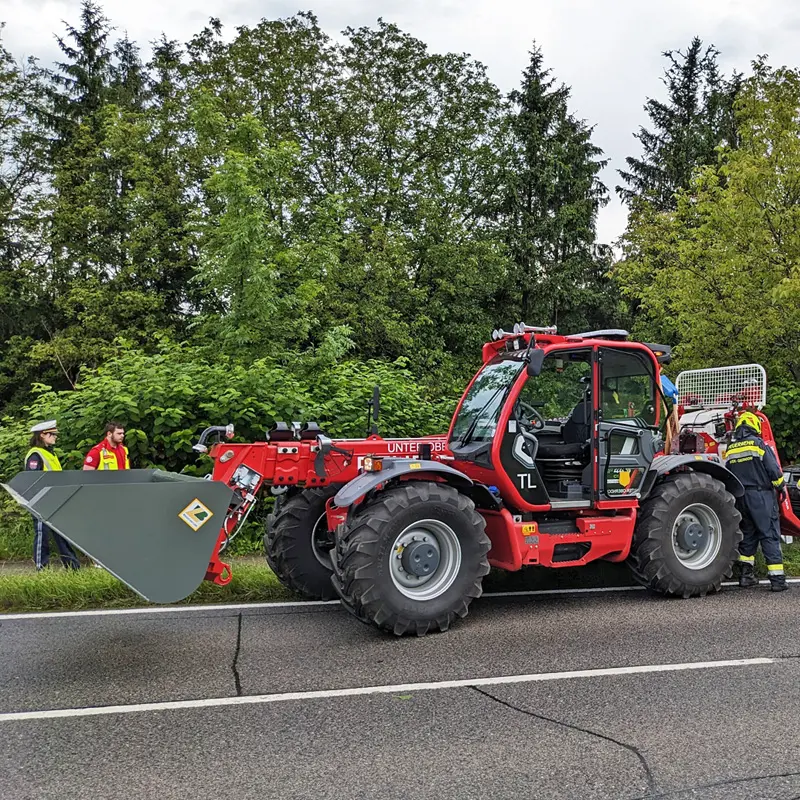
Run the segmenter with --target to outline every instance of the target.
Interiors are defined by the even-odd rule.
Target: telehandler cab
[[[637,581],[657,592],[691,598],[715,591],[731,572],[741,534],[735,500],[744,490],[721,458],[738,411],[747,407],[762,416],[766,385],[755,385],[746,367],[683,373],[671,415],[666,414],[659,367],[670,360],[669,347],[629,341],[626,331],[610,330],[568,335],[520,324],[511,332],[497,331],[483,348],[483,363],[458,404],[447,435],[388,440],[373,432],[364,439],[330,440],[315,423],[275,423],[263,442],[235,444],[231,426],[206,429],[194,449],[210,453],[215,465],[209,480],[145,470],[114,472],[19,473],[6,487],[20,503],[152,602],[173,602],[188,595],[203,578],[225,585],[231,572],[220,556],[267,486],[276,499],[264,539],[268,563],[286,586],[308,598],[336,597],[360,620],[398,635],[443,630],[467,612],[491,566],[513,571],[529,565],[559,568],[602,560],[628,563]],[[131,519],[128,534],[109,536],[98,524],[113,507],[115,519]],[[781,511],[788,533],[800,534],[800,524],[787,501]],[[378,396],[371,405],[377,420]]]

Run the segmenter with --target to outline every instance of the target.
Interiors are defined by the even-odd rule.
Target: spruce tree
[[[743,79],[737,72],[728,80],[719,71],[717,50],[712,46],[704,47],[701,40],[695,36],[686,52],[668,51],[663,54],[669,63],[662,80],[668,90],[665,103],[649,97],[644,107],[652,124],[651,130],[642,126],[635,136],[643,150],[641,157],[626,157],[627,169],[617,171],[628,186],[617,186],[617,192],[628,204],[636,197],[645,197],[659,210],[674,209],[676,190],[688,187],[693,172],[697,167],[717,162],[715,148],[722,144],[735,147],[737,138],[734,114],[734,103]]]
[[[99,7],[89,0],[83,0],[79,27],[67,25],[67,36],[56,39],[65,59],[46,72],[49,80],[48,105],[44,110],[45,119],[51,131],[51,164],[55,194],[51,225],[51,242],[57,279],[64,289],[73,276],[88,279],[101,273],[106,265],[116,260],[109,250],[108,219],[86,219],[86,209],[95,209],[100,213],[109,206],[108,181],[100,172],[105,169],[102,155],[103,111],[109,100],[112,71],[112,55],[109,45],[110,26]]]
[[[146,94],[148,99],[143,117],[145,137],[140,143],[136,185],[137,193],[132,203],[137,225],[133,233],[128,256],[142,287],[155,292],[163,299],[165,312],[171,324],[179,321],[186,306],[197,308],[197,288],[192,280],[197,264],[197,249],[193,218],[197,208],[189,187],[191,151],[186,145],[189,124],[182,52],[178,43],[163,37],[155,45],[147,70]]]
[[[508,123],[510,150],[501,214],[507,245],[513,260],[510,303],[528,324],[557,324],[572,329],[594,321],[587,314],[586,294],[598,292],[598,259],[601,255],[595,245],[597,212],[607,201],[607,191],[598,176],[605,163],[601,149],[592,142],[592,128],[569,112],[570,89],[557,82],[545,66],[541,49],[534,46],[529,65],[524,72],[521,87],[511,93]]]
[[[114,59],[110,72],[111,76],[109,97],[110,101],[127,110],[140,111],[144,109],[148,96],[147,88],[148,76],[140,58],[138,46],[128,38],[126,33],[123,39],[116,43],[113,50]]]
[[[152,341],[154,331],[169,330],[170,317],[153,276],[161,267],[135,255],[144,225],[140,218],[141,186],[153,172],[147,160],[148,125],[144,115],[147,98],[147,80],[135,45],[126,38],[112,47],[110,23],[93,0],[83,0],[79,24],[66,26],[67,35],[57,40],[65,58],[49,71],[48,102],[42,113],[50,131],[50,156],[53,190],[49,220],[49,239],[52,266],[49,289],[56,317],[47,338],[32,349],[32,358],[42,363],[58,364],[69,382],[73,382],[82,364],[98,364],[111,354],[111,344],[118,335],[144,345]]]
[[[0,353],[0,406],[16,398],[23,403],[32,382],[47,380],[50,375],[32,370],[26,360],[32,341],[45,336],[51,313],[49,299],[42,287],[47,275],[46,221],[49,174],[46,141],[42,127],[30,111],[43,103],[44,86],[41,69],[33,58],[20,65],[1,42],[3,23],[0,23],[0,340],[4,344]]]

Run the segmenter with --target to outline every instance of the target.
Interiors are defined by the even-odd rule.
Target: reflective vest
[[[117,457],[114,451],[105,447],[101,447],[100,452],[100,462],[98,468],[100,470],[118,470],[118,464]],[[125,457],[125,469],[130,469],[128,450],[124,445],[120,445],[124,451]]]
[[[43,464],[44,471],[61,471],[62,469],[58,457],[53,453],[43,448],[37,447],[32,447],[25,456],[25,463],[33,453],[37,454],[42,458]]]

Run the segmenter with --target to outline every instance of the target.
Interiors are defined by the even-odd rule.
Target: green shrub
[[[258,441],[274,421],[316,420],[333,436],[361,436],[366,429],[366,404],[376,383],[382,385],[381,432],[385,435],[424,435],[446,430],[456,398],[442,400],[431,396],[414,378],[403,362],[346,362],[328,367],[312,366],[298,358],[293,367],[266,359],[245,365],[186,346],[164,345],[156,356],[125,349],[97,370],[87,370],[74,390],[56,392],[41,384],[34,387],[35,400],[19,418],[4,417],[0,425],[0,476],[7,479],[21,470],[30,435],[29,428],[33,422],[56,417],[61,432],[57,450],[65,469],[78,469],[87,450],[102,438],[104,423],[111,418],[125,424],[132,466],[204,473],[211,467],[208,459],[198,467],[192,445],[206,426],[234,423],[237,441]]]
[[[783,465],[800,463],[800,387],[793,385],[789,386],[771,385],[768,392],[769,402],[764,411],[769,418],[782,460]]]
[[[30,516],[7,495],[0,498],[0,560],[6,560],[31,559],[33,555],[33,524]]]
[[[198,475],[209,473],[212,465],[209,457],[197,457],[192,448],[202,430],[211,425],[234,423],[237,441],[263,441],[265,432],[275,421],[316,420],[329,435],[341,437],[364,436],[366,429],[366,404],[376,383],[382,388],[380,433],[387,436],[414,436],[446,431],[457,398],[436,398],[413,377],[404,362],[354,361],[328,365],[300,355],[289,365],[268,358],[247,365],[189,346],[166,344],[154,356],[124,347],[99,369],[85,371],[74,390],[57,392],[44,385],[35,386],[34,401],[19,418],[4,417],[0,423],[0,477],[7,480],[22,469],[33,422],[55,417],[60,433],[57,452],[65,469],[79,469],[86,452],[101,439],[105,421],[113,419],[125,424],[132,468],[155,467]],[[0,504],[0,558],[27,556],[32,535],[28,516],[6,498]],[[241,554],[261,549],[262,524],[256,516],[232,545],[231,552]]]

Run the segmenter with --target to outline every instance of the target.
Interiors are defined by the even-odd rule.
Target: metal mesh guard
[[[757,364],[684,371],[678,375],[675,383],[679,396],[679,404],[686,406],[702,406],[706,408],[715,408],[728,407],[738,402],[753,406],[761,410],[766,403],[766,373],[764,368]]]

